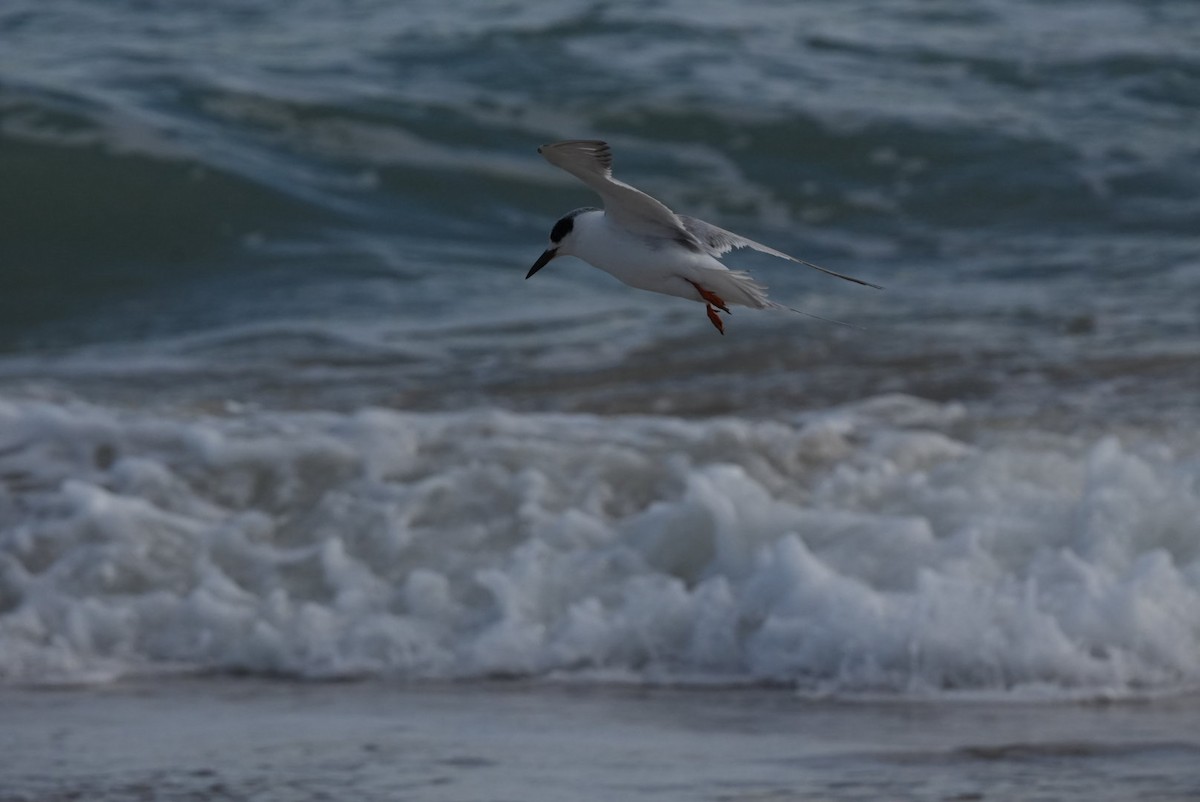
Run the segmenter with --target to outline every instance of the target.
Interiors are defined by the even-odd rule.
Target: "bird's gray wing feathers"
[[[644,236],[668,238],[698,252],[705,252],[716,258],[734,249],[746,247],[780,258],[808,266],[824,273],[855,283],[880,289],[878,285],[830,270],[792,256],[695,218],[676,214],[659,201],[639,190],[612,177],[612,154],[610,146],[602,140],[569,140],[545,145],[537,150],[550,163],[575,176],[599,194],[604,202],[606,215],[627,230]]]
[[[765,245],[693,217],[678,215],[677,217],[682,226],[700,245],[708,253],[715,258],[735,249],[744,247],[807,266],[822,272],[848,281],[882,290],[880,286],[860,279],[833,271],[794,257]]]
[[[544,145],[537,150],[550,163],[574,175],[587,184],[595,188],[611,179],[612,161],[611,147],[606,142],[599,140],[569,140]]]
[[[696,250],[703,249],[683,225],[679,217],[662,203],[643,192],[612,177],[612,153],[609,144],[599,140],[570,140],[544,145],[537,150],[550,163],[575,176],[599,194],[604,202],[605,214],[618,224],[630,231],[645,236],[669,238]]]

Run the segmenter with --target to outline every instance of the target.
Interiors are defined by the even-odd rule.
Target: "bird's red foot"
[[[731,312],[722,298],[715,293],[703,287],[695,282],[688,280],[697,291],[703,300],[707,303],[727,313]]]
[[[703,287],[694,281],[687,280],[696,290],[700,296],[706,303],[706,311],[709,319],[720,334],[724,335],[724,325],[717,311],[718,308],[728,314],[731,312],[722,298],[715,293]]]
[[[717,311],[711,304],[706,305],[707,314],[709,319],[716,328],[720,334],[724,335],[724,324]]]

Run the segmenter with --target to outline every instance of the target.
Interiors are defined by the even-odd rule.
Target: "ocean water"
[[[413,799],[448,802],[502,800],[606,802],[612,799],[731,802],[807,802],[811,800],[1076,800],[1180,802],[1196,800],[1200,777],[1195,725],[1200,699],[1175,699],[1136,705],[1066,706],[999,703],[814,703],[762,689],[724,689],[720,694],[679,688],[467,684],[290,683],[250,678],[214,682],[209,678],[123,684],[92,692],[61,688],[21,693],[0,686],[0,767],[7,798],[23,800],[244,800]]]
[[[96,686],[186,675],[413,683],[507,679],[583,687],[690,688],[709,699],[750,687],[809,699],[1068,704],[1186,697],[1200,687],[1200,7],[1188,0],[1068,2],[664,2],[318,3],[7,0],[0,8],[0,684]],[[731,253],[785,304],[855,326],[737,308],[721,338],[695,303],[637,292],[569,258],[523,280],[559,215],[596,199],[535,153],[542,142],[586,136],[613,144],[617,175],[686,212],[887,288],[876,292],[759,254]]]

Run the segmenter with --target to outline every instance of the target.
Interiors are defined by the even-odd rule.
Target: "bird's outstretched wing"
[[[879,285],[830,270],[774,249],[696,218],[676,214],[658,200],[639,190],[612,177],[612,154],[610,146],[602,140],[569,140],[541,146],[538,151],[548,162],[575,176],[599,194],[604,202],[606,215],[628,230],[644,236],[670,238],[691,249],[718,257],[734,249],[745,247],[810,267],[819,271],[848,281],[882,290]]]
[[[698,251],[703,249],[685,227],[678,216],[662,203],[645,193],[612,177],[612,154],[610,146],[606,142],[598,140],[570,140],[544,145],[537,150],[550,163],[575,176],[599,194],[604,202],[605,214],[618,224],[630,231],[645,236],[670,238]]]
[[[678,214],[677,218],[684,228],[700,245],[708,253],[715,258],[735,249],[744,247],[807,266],[822,272],[848,281],[882,290],[882,286],[827,269],[807,261],[799,259],[760,243],[693,217]]]

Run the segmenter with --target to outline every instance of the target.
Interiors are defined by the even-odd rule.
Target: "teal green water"
[[[0,340],[10,377],[30,377],[26,356],[70,357],[98,345],[132,348],[105,356],[106,392],[155,383],[137,365],[170,363],[216,395],[322,405],[401,400],[414,406],[500,405],[638,411],[646,399],[615,400],[630,377],[651,381],[668,354],[683,354],[666,384],[684,382],[702,363],[714,382],[691,388],[685,407],[697,412],[746,408],[723,387],[782,368],[816,377],[775,391],[779,407],[899,388],[936,398],[1005,398],[1014,376],[1044,401],[1109,391],[1133,370],[1130,410],[1162,404],[1198,379],[1200,167],[1200,13],[1190,2],[1010,3],[661,3],[645,10],[588,2],[469,5],[359,1],[332,11],[318,4],[71,2],[53,5],[15,0],[0,10],[0,272]],[[719,351],[695,307],[638,294],[575,262],[522,281],[557,216],[594,198],[536,157],[538,143],[569,137],[604,137],[615,145],[618,175],[684,211],[887,286],[885,294],[866,292],[769,259],[735,253],[730,262],[753,270],[784,303],[867,327],[867,335],[786,316],[739,315]],[[337,397],[290,385],[296,369],[271,370],[301,356],[337,376]],[[550,399],[516,390],[533,372]],[[609,368],[578,390],[580,368]],[[854,370],[829,371],[829,355]],[[230,384],[230,370],[255,377]],[[431,394],[427,376],[446,377]]]

